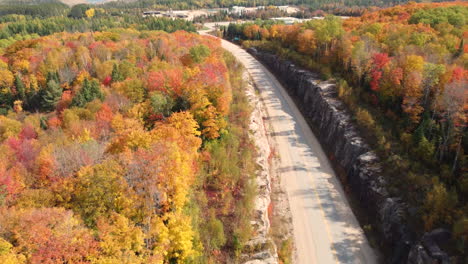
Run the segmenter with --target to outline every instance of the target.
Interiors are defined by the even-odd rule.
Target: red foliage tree
[[[33,139],[21,139],[13,138],[14,137],[7,139],[7,145],[12,149],[15,154],[16,158],[16,160],[24,166],[28,170],[33,168],[34,164],[34,160],[35,160],[38,153],[38,149],[37,145],[33,144]]]
[[[48,121],[48,123],[47,121],[49,127],[52,128],[56,128],[60,127],[62,122],[58,117],[54,116],[55,117],[51,117]]]
[[[15,177],[14,172],[12,168],[8,169],[7,168],[6,164],[2,162],[0,162],[0,188],[0,194],[3,194],[4,191],[6,191],[7,197],[13,195],[20,193],[20,192],[22,188],[22,183]]]
[[[91,233],[81,225],[79,219],[76,218],[71,211],[67,211],[62,208],[40,208],[38,209],[32,209],[20,212],[12,212],[10,218],[10,229],[15,235],[17,242],[25,253],[30,256],[30,263],[43,263],[47,264],[58,263],[82,263],[86,262],[88,256],[90,256],[96,251],[96,243]]]
[[[28,139],[36,139],[38,135],[35,130],[31,125],[25,125],[21,131],[19,135],[19,138],[23,140]]]
[[[379,89],[379,82],[382,76],[382,69],[387,65],[390,60],[387,53],[377,53],[372,57],[372,61],[373,67],[371,71],[371,80],[370,84],[373,91],[378,91]]]
[[[108,77],[105,77],[102,83],[104,84],[102,85],[109,86],[111,84],[112,80],[111,76],[106,76]]]
[[[147,82],[147,86],[149,91],[156,91],[167,92],[164,87],[165,81],[165,77],[163,73],[164,72],[159,71],[157,72],[150,72],[148,75]]]

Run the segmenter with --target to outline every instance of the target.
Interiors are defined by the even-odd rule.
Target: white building
[[[241,15],[244,13],[245,13],[246,9],[246,7],[240,6],[234,6],[230,9],[232,10],[230,11],[232,14]]]

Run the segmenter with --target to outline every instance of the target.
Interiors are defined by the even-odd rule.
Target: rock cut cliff
[[[416,235],[407,224],[406,206],[399,197],[393,197],[388,193],[385,180],[382,175],[382,167],[377,156],[361,136],[343,102],[338,99],[335,82],[329,81],[320,81],[318,75],[295,65],[293,62],[281,59],[276,55],[254,49],[247,50],[267,66],[283,83],[289,94],[294,97],[305,118],[309,120],[311,126],[335,167],[339,174],[343,184],[350,190],[351,194],[358,202],[358,207],[365,211],[376,228],[383,245],[390,250],[390,259],[387,263],[449,263],[447,254],[440,250],[437,242],[444,243],[439,237],[446,239],[450,235],[444,231],[438,230],[426,234],[420,239],[416,239]],[[440,234],[435,238],[433,234]],[[440,235],[441,231],[445,235]]]

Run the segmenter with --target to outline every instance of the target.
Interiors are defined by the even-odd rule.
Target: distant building
[[[143,13],[143,17],[157,17],[162,16],[161,12],[159,11],[146,11],[144,12]]]
[[[233,6],[230,12],[233,14],[241,15],[246,11],[246,7],[240,6]]]
[[[282,21],[287,25],[291,25],[295,23],[300,23],[311,19],[300,19],[293,17],[278,17],[276,18],[272,18],[272,20],[281,21]]]

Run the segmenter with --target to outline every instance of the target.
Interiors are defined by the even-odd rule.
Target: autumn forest
[[[252,107],[246,95],[245,68],[232,54],[223,49],[220,39],[195,33],[210,19],[233,18],[222,13],[192,21],[161,17],[143,17],[139,12],[145,8],[215,8],[236,5],[252,5],[247,1],[157,1],[110,2],[99,5],[80,4],[70,7],[56,0],[20,5],[0,1],[0,264],[37,263],[93,263],[98,264],[129,263],[240,263],[251,248],[245,245],[256,233],[252,220],[258,212],[254,209],[257,194],[258,152],[250,128]],[[243,23],[232,23],[214,33],[247,49],[252,48],[277,55],[336,83],[336,95],[345,105],[359,131],[380,159],[389,192],[403,198],[413,228],[421,234],[442,226],[454,234],[443,250],[461,258],[468,256],[468,125],[468,3],[462,2],[422,3],[382,0],[322,1],[268,1],[264,4],[297,4],[308,17],[325,16],[290,25],[278,20],[258,19]],[[289,264],[294,253],[292,241],[281,245],[265,245],[278,251],[279,263]],[[271,8],[237,18],[261,18],[286,14],[278,9]],[[271,218],[273,205],[269,204],[267,216]],[[333,14],[355,16],[344,19]],[[269,160],[280,154],[273,151]]]
[[[246,120],[239,116],[249,111],[242,99],[232,88],[240,89],[242,84],[235,66],[228,72],[225,63],[236,64],[220,47],[219,42],[181,31],[172,34],[121,29],[110,32],[82,33],[62,33],[37,39],[17,42],[4,50],[1,59],[1,100],[3,109],[12,109],[0,117],[1,148],[0,177],[1,186],[0,245],[2,263],[75,263],[79,262],[110,263],[123,259],[128,263],[159,263],[201,259],[205,249],[208,256],[223,246],[235,247],[248,237],[248,225],[233,212],[249,204],[247,194],[235,192],[240,188],[250,188],[249,178],[253,169],[249,156],[253,155],[244,131]],[[238,234],[226,241],[224,230]],[[238,161],[227,165],[225,158]],[[231,108],[237,111],[234,117],[231,113]],[[200,223],[199,217],[209,221]]]

